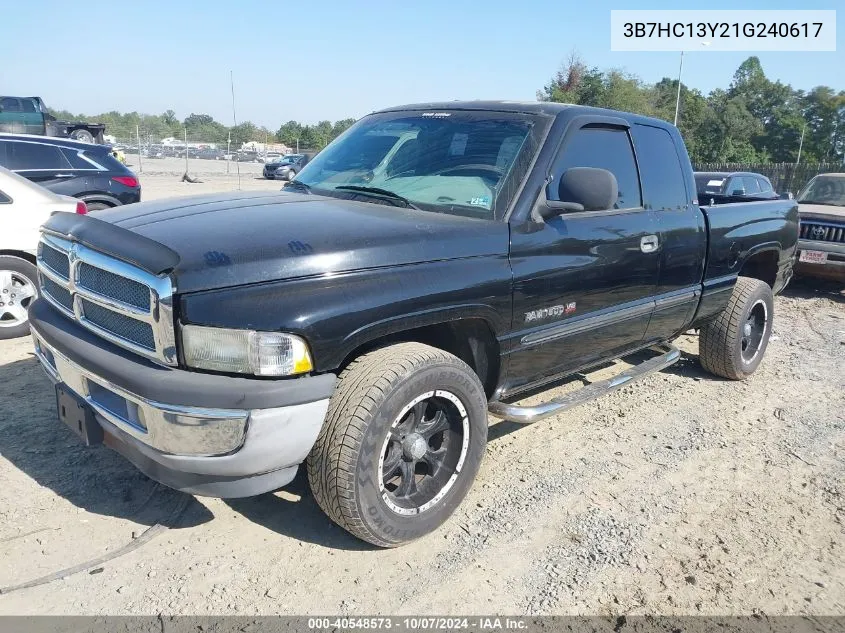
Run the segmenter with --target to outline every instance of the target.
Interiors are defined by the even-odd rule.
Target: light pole
[[[678,122],[679,108],[681,92],[681,80],[683,68],[684,51],[681,51],[680,64],[679,69],[678,80],[678,84],[675,109],[674,120],[674,125],[677,127]]]
[[[684,55],[684,51],[681,51],[680,64],[679,68],[678,81],[678,86],[677,90],[675,111],[674,120],[674,124],[677,128],[678,123],[679,113],[679,109],[681,93],[681,84],[683,67]],[[703,47],[709,46],[712,43],[709,41],[700,42]]]

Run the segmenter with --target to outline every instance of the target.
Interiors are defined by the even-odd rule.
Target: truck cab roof
[[[528,101],[494,100],[473,100],[471,101],[432,102],[403,105],[387,108],[373,112],[373,114],[406,111],[440,111],[459,110],[503,112],[553,116],[564,114],[572,116],[582,115],[594,115],[620,118],[628,122],[648,122],[659,127],[674,128],[672,124],[664,120],[616,110],[573,104],[550,102]]]

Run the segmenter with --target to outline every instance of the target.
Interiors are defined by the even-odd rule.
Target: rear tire
[[[94,144],[94,137],[89,130],[82,129],[78,129],[73,131],[69,135],[71,139],[87,143]]]
[[[733,380],[743,380],[753,373],[762,361],[771,333],[773,317],[773,295],[770,286],[761,280],[739,276],[726,309],[700,329],[699,356],[702,367],[710,373]]]
[[[28,306],[38,296],[37,283],[37,268],[27,260],[13,256],[0,256],[0,341],[24,336],[29,334],[29,328],[27,310]]]
[[[476,475],[485,450],[487,435],[487,412],[485,390],[475,373],[463,361],[445,351],[417,343],[401,343],[370,352],[354,360],[341,374],[322,429],[307,460],[308,479],[316,501],[330,519],[360,539],[382,547],[394,547],[428,534],[445,522],[465,497]]]

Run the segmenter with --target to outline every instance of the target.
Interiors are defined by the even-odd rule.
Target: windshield
[[[799,203],[829,205],[834,206],[845,206],[845,176],[818,176],[813,178],[805,188],[799,195],[797,200]]]
[[[527,168],[526,161],[517,161],[535,122],[535,117],[525,114],[458,110],[431,112],[392,112],[372,115],[361,120],[316,156],[295,179],[315,193],[396,205],[398,200],[416,208],[472,217],[492,219],[497,198],[502,195],[506,179],[516,165],[521,165],[515,177],[521,178]],[[512,197],[514,187],[509,187],[507,197]]]

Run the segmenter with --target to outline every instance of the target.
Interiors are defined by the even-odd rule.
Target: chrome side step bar
[[[530,424],[551,416],[604,395],[646,376],[672,365],[680,359],[680,351],[671,344],[652,348],[662,354],[626,370],[615,376],[586,386],[545,403],[532,406],[522,406],[496,401],[488,403],[488,411],[491,416],[516,423]]]

